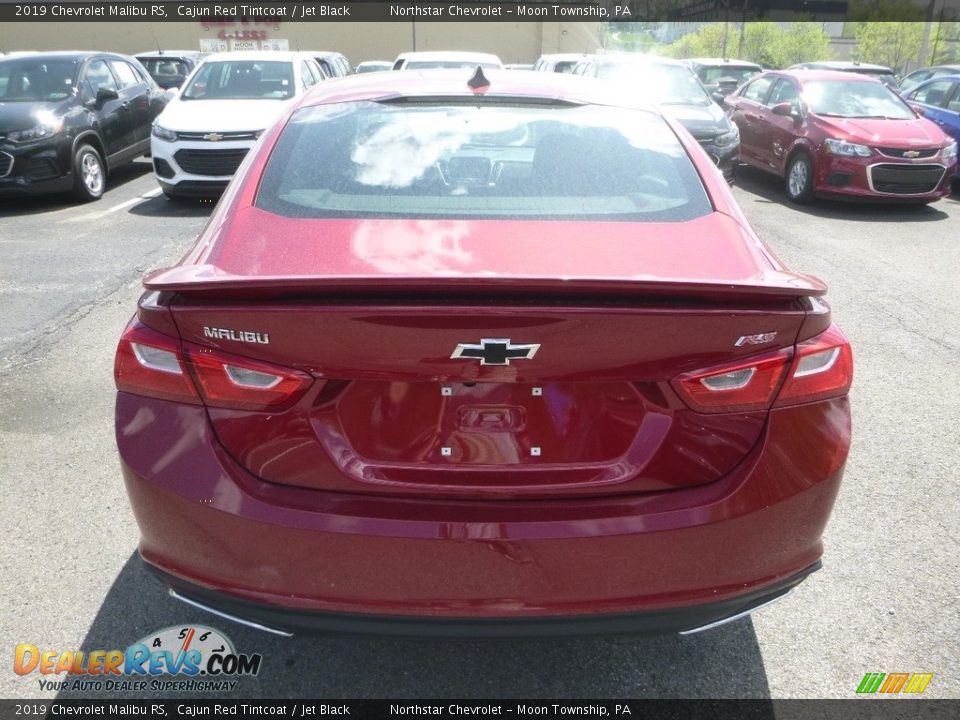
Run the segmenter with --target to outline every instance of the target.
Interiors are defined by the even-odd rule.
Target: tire
[[[73,166],[74,180],[73,193],[75,197],[84,202],[99,200],[102,196],[106,185],[106,169],[102,157],[91,145],[85,144],[79,147],[75,153]]]
[[[795,203],[802,204],[810,202],[813,197],[813,166],[809,156],[806,152],[800,151],[795,154],[788,162],[785,175],[785,188],[788,198]]]

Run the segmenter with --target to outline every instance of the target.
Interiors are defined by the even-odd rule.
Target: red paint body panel
[[[482,502],[459,502],[376,498],[282,487],[260,481],[236,465],[215,440],[202,409],[119,394],[117,408],[117,434],[122,451],[124,475],[142,533],[142,557],[171,574],[238,597],[284,606],[346,612],[506,617],[631,611],[691,604],[733,596],[791,574],[813,563],[821,553],[820,537],[837,492],[850,439],[849,413],[846,398],[772,411],[761,442],[738,467],[718,482],[686,490],[601,500]],[[810,452],[810,448],[832,448],[829,452]]]
[[[866,199],[897,199],[929,202],[949,195],[957,164],[956,159],[944,163],[939,156],[940,150],[953,140],[934,123],[923,117],[903,120],[874,118],[847,118],[815,115],[806,108],[802,121],[796,123],[794,118],[774,115],[769,106],[745,99],[742,88],[725,98],[724,105],[745,136],[742,160],[755,167],[784,177],[790,157],[798,150],[806,151],[813,163],[815,193],[820,195]],[[900,194],[878,191],[871,183],[869,168],[876,165],[911,167],[938,164],[943,166],[943,177],[932,191],[912,194]],[[932,156],[913,159],[889,156],[876,150],[868,157],[834,155],[828,151],[824,142],[829,138],[840,139],[874,148],[889,148],[937,152]],[[777,71],[766,75],[789,80],[802,93],[805,83],[821,80],[848,80],[881,85],[880,80],[864,75],[830,71]],[[842,186],[829,180],[839,175],[847,176]]]

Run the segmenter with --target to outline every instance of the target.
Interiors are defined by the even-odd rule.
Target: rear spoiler
[[[201,264],[180,266],[156,271],[146,277],[144,285],[147,289],[206,299],[265,299],[289,296],[360,296],[371,299],[384,296],[434,296],[438,294],[483,297],[487,300],[494,299],[493,292],[509,296],[619,298],[687,298],[710,302],[739,301],[786,301],[825,294],[827,289],[823,282],[811,276],[770,269],[749,282],[713,283],[692,279],[663,280],[638,277],[611,278],[522,276],[444,275],[434,277],[414,276],[239,276],[226,273],[214,266]]]

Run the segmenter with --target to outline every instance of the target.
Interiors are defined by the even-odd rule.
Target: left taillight
[[[223,353],[200,346],[187,345],[185,352],[186,364],[195,380],[205,403],[209,406],[249,410],[276,410],[293,402],[304,394],[313,382],[313,377],[302,372]]]
[[[313,377],[306,373],[216,351],[197,345],[185,344],[144,325],[135,318],[123,332],[116,355],[114,371],[117,389],[124,392],[166,400],[217,407],[250,410],[275,410],[294,402],[303,395],[313,382]]]
[[[121,337],[115,358],[114,373],[117,390],[127,393],[192,404],[201,404],[201,399],[192,381],[188,375],[180,354],[179,341],[144,325],[135,317],[128,325]]]

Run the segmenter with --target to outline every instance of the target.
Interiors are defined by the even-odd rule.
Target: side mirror
[[[792,102],[783,102],[775,105],[770,109],[772,113],[779,116],[792,117],[795,122],[800,122],[802,117]]]
[[[712,97],[717,104],[723,106],[726,94],[718,90],[712,93]]]
[[[101,106],[111,100],[115,100],[119,98],[118,93],[112,89],[104,87],[99,87],[96,96],[96,105]]]
[[[180,91],[176,88],[170,88],[164,91],[163,95],[166,101],[169,102],[176,98]]]
[[[912,102],[908,102],[909,107],[911,108],[918,117],[923,117],[924,115],[922,106],[916,103]]]

